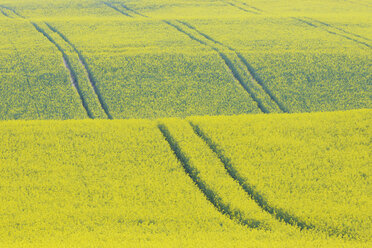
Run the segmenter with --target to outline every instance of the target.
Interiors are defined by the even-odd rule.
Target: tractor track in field
[[[292,215],[281,209],[270,206],[266,199],[262,198],[264,197],[256,191],[253,186],[248,184],[240,175],[234,168],[229,158],[224,155],[222,151],[218,148],[217,144],[212,141],[198,126],[190,121],[189,122],[197,136],[202,139],[217,156],[224,165],[226,170],[231,177],[236,181],[247,194],[247,196],[254,200],[261,209],[266,212],[270,214],[279,221],[282,221],[290,225],[297,227],[301,230],[305,229],[310,230],[315,228],[315,226],[307,223]]]
[[[112,9],[118,12],[123,15],[128,17],[132,17],[131,15],[121,10],[112,4],[108,2],[102,2],[103,4]]]
[[[234,1],[237,2],[238,2],[243,5],[247,6],[247,7],[255,10],[259,12],[263,12],[264,11],[254,6],[248,4],[244,2]]]
[[[140,13],[140,12],[134,10],[128,7],[122,3],[120,3],[120,6],[128,11],[129,11],[137,15],[144,17],[149,17],[145,15]]]
[[[263,82],[263,81],[257,74],[254,69],[248,61],[241,54],[231,47],[224,44],[203,33],[193,26],[185,22],[177,20],[180,23],[188,27],[207,39],[218,45],[220,45],[226,48],[234,53],[244,65],[249,73],[252,80],[254,80],[271,99],[278,107],[282,112],[287,113],[289,112],[278,99],[268,88]]]
[[[197,38],[180,27],[168,21],[163,21],[167,24],[171,26],[191,39],[197,42],[210,48],[216,52],[224,62],[230,71],[233,76],[256,103],[261,112],[265,113],[269,113],[269,112],[260,99],[254,95],[254,94],[244,81],[233,63],[228,57],[227,55],[223,53],[218,49],[214,47],[209,45],[205,42]]]
[[[252,9],[252,10],[247,9],[239,6],[235,4],[225,0],[220,0],[226,4],[236,8],[247,13],[259,15],[262,13],[257,12],[258,10],[257,8],[253,8],[248,5],[245,5],[248,7]],[[242,2],[241,4],[243,4]]]
[[[244,90],[248,93],[262,113],[268,113],[270,112],[265,106],[261,100],[255,94],[245,82],[242,77],[239,73],[234,64],[228,57],[228,56],[215,47],[210,45],[202,40],[196,37],[177,25],[169,21],[163,20],[164,23],[174,28],[179,32],[183,33],[191,39],[214,50],[224,62],[229,70],[233,76],[239,83]],[[269,90],[262,82],[254,71],[252,66],[246,61],[242,55],[238,53],[233,49],[213,39],[209,36],[201,32],[194,27],[185,22],[183,22],[176,20],[179,23],[183,24],[188,28],[193,30],[202,36],[206,39],[212,41],[212,42],[225,47],[236,54],[239,59],[246,68],[247,72],[246,74],[252,79],[252,82],[257,84],[270,98],[278,107],[282,112],[289,112]],[[126,6],[121,5],[123,8],[136,14],[146,18],[148,17]],[[114,6],[116,11],[117,8]]]
[[[44,30],[35,23],[31,22],[35,29],[45,37],[59,50],[62,55],[63,62],[66,69],[69,72],[70,80],[72,84],[76,90],[79,96],[83,106],[89,118],[93,118],[92,114],[90,110],[84,97],[78,82],[77,79],[76,74],[72,67],[68,57],[67,55],[58,43],[54,41],[52,37]]]
[[[313,22],[315,22],[324,26],[328,26],[327,27],[335,29],[347,34],[354,36],[357,38],[363,39],[366,40],[370,41],[372,40],[368,38],[354,33],[350,32],[338,27],[336,27],[328,23],[323,22],[313,18],[306,17],[306,19],[308,19],[312,21]]]
[[[372,6],[369,4],[365,3],[361,3],[357,1],[348,0],[344,0],[347,2],[361,6],[363,6],[367,7],[372,8]]]
[[[127,11],[128,12],[126,12],[122,10],[118,7],[114,5],[114,3],[104,2],[102,3],[104,4],[110,8],[120,13],[121,14],[131,18],[132,18],[136,17],[133,15],[136,15],[147,18],[149,16],[144,15],[137,11],[130,8],[126,5],[122,3],[115,3],[116,4],[122,8],[123,9]]]
[[[108,107],[103,98],[98,87],[97,86],[97,82],[94,77],[92,72],[91,71],[85,58],[72,42],[71,43],[67,37],[54,27],[47,23],[44,24],[52,31],[61,37],[75,52],[78,55],[79,61],[83,67],[88,80],[99,102],[101,107],[105,113],[108,119],[113,119],[113,118],[109,111]]]
[[[0,12],[6,17],[11,18],[13,17],[9,16],[6,12],[5,13],[3,9],[0,9]]]
[[[367,43],[356,39],[343,34],[340,34],[333,31],[331,31],[323,27],[323,26],[327,26],[323,24],[317,24],[310,21],[295,17],[292,17],[293,19],[305,24],[314,28],[318,28],[325,31],[330,34],[341,37],[354,42],[372,49],[372,47],[371,45]],[[329,27],[331,27],[330,25]]]
[[[243,219],[240,212],[238,213],[233,212],[228,205],[225,205],[220,199],[217,193],[212,190],[199,178],[197,169],[190,165],[189,160],[186,155],[182,152],[181,148],[172,136],[167,128],[164,124],[159,124],[158,127],[163,136],[168,143],[175,156],[182,166],[184,171],[187,175],[194,183],[206,198],[214,207],[220,213],[241,225],[242,225],[248,228],[260,228],[261,222],[253,219]]]
[[[16,16],[19,18],[25,19],[26,18],[18,13],[18,12],[11,8],[7,6],[1,5],[0,4],[0,8],[5,9],[11,12]],[[5,13],[4,13],[3,9],[1,12],[7,17],[12,18],[12,17]]]

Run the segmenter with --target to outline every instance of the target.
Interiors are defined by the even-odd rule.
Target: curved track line
[[[300,18],[292,17],[294,19],[298,21],[308,25],[315,28],[319,28],[329,33],[330,34],[337,36],[342,37],[349,40],[372,49],[372,46],[364,42],[357,40],[346,35],[341,34],[331,31],[327,30],[327,29],[310,22],[311,21],[304,20]]]
[[[257,11],[262,12],[264,11],[254,6],[248,4],[244,2],[240,2],[235,0],[235,2],[239,2],[239,3],[248,7]]]
[[[47,23],[45,23],[50,29],[61,37],[66,43],[70,45],[77,54],[79,58],[80,62],[83,66],[89,81],[100,103],[101,107],[104,111],[108,118],[109,119],[113,119],[113,118],[109,111],[108,107],[103,98],[101,94],[99,89],[98,89],[96,81],[87,63],[85,58],[76,47],[75,45],[68,40],[66,36],[59,31],[54,27]]]
[[[236,68],[232,62],[228,57],[228,56],[220,51],[216,48],[207,44],[206,42],[202,41],[191,34],[187,32],[178,26],[174,24],[167,21],[163,21],[167,24],[173,27],[178,31],[186,35],[191,39],[200,43],[208,47],[217,52],[217,53],[225,63],[234,77],[244,89],[256,103],[261,112],[265,113],[269,113],[269,112],[263,104],[261,100],[254,95],[254,94],[244,81],[238,72]]]
[[[222,203],[219,196],[212,190],[198,177],[198,173],[197,169],[193,167],[189,164],[189,160],[186,156],[181,150],[178,144],[172,136],[167,128],[164,124],[159,124],[158,127],[160,131],[169,145],[174,154],[182,166],[185,172],[192,180],[199,189],[204,195],[207,199],[215,208],[218,211],[232,220],[236,222],[241,225],[245,226],[249,228],[259,228],[261,223],[259,221],[251,219],[248,220],[241,218],[241,214],[237,213],[233,213],[229,206]]]
[[[338,27],[336,27],[328,23],[323,22],[313,18],[305,17],[308,19],[312,21],[323,25],[340,31],[350,35],[354,36],[358,38],[364,39],[370,41],[372,40],[368,38],[354,33],[350,32]]]
[[[149,17],[136,11],[128,7],[122,3],[121,2],[120,6],[128,11],[132,12],[137,15],[144,17]]]
[[[119,9],[110,3],[106,2],[101,2],[104,4],[110,8],[111,8],[120,13],[123,15],[127,16],[128,17],[132,17],[130,14],[126,13],[123,11]]]
[[[252,78],[257,84],[261,86],[261,87],[264,91],[278,107],[282,112],[287,113],[289,112],[273,93],[272,93],[257,74],[254,69],[243,56],[234,49],[233,48],[222,43],[203,33],[193,26],[185,22],[177,20],[180,23],[188,27],[207,39],[211,41],[228,49],[236,54],[239,59],[244,65]]]
[[[6,12],[5,13],[3,9],[0,9],[0,11],[4,16],[8,18],[12,18],[13,17],[9,16]]]
[[[61,52],[63,61],[65,66],[65,67],[69,73],[71,82],[75,88],[81,100],[83,106],[89,118],[93,118],[92,114],[89,108],[85,99],[84,98],[81,90],[77,80],[76,74],[71,66],[71,64],[67,55],[61,47],[55,42],[51,36],[50,36],[41,28],[35,23],[31,22],[35,29],[45,37]]]
[[[0,8],[2,8],[6,9],[10,11],[15,15],[20,18],[25,19],[25,17],[21,15],[16,11],[13,9],[9,7],[4,5],[0,5]],[[12,17],[7,16],[10,18]]]
[[[220,0],[223,2],[226,4],[227,4],[236,8],[242,11],[252,14],[260,15],[261,13],[251,10],[246,9],[236,5],[236,4],[229,2],[225,0]],[[248,6],[247,4],[246,6]]]
[[[224,165],[226,170],[231,177],[238,182],[250,198],[254,200],[258,205],[263,210],[267,212],[277,219],[293,226],[296,226],[301,229],[314,229],[316,226],[307,223],[281,209],[270,206],[266,199],[256,191],[253,186],[249,185],[239,174],[234,168],[229,158],[226,157],[221,150],[217,148],[217,144],[212,141],[198,126],[190,121],[190,125],[193,127],[195,134],[199,136],[210,148],[218,157]]]

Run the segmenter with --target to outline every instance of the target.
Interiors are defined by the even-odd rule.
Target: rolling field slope
[[[369,110],[332,113],[258,116],[253,114],[231,117],[194,117],[187,120],[182,119],[101,121],[12,121],[0,122],[0,166],[1,170],[0,199],[0,243],[2,247],[89,247],[93,245],[101,247],[124,245],[204,247],[224,247],[228,246],[251,247],[366,247],[370,242],[371,229],[367,207],[371,205],[368,164],[371,133],[367,128],[372,116]]]
[[[71,0],[0,0],[0,247],[279,247],[372,247],[371,153],[372,93],[371,61],[372,53],[372,3],[366,0]]]
[[[4,106],[1,110],[1,119],[78,119],[82,118],[105,119],[180,117],[196,115],[227,115],[247,113],[283,113],[344,110],[371,107],[370,59],[371,55],[371,22],[366,4],[356,4],[352,1],[291,1],[290,5],[281,1],[237,1],[233,0],[213,1],[98,1],[92,0],[78,1],[45,1],[24,0],[20,1],[2,1],[0,23],[2,32],[12,34],[13,30],[28,30],[23,36],[35,38],[24,44],[12,44],[6,38],[0,53],[7,74],[2,75],[3,89],[0,93],[3,97],[25,98],[17,104]],[[33,73],[40,73],[46,69],[54,83],[45,88],[57,88],[64,93],[58,93],[66,103],[48,104],[48,99],[42,100],[32,95],[38,94],[31,79]],[[20,57],[28,55],[25,68],[13,59],[18,66],[8,68],[7,54],[13,54],[15,48]],[[44,109],[28,111],[24,114],[26,108],[33,108],[42,104]],[[35,54],[39,47],[44,52]],[[13,91],[20,93],[11,95]],[[12,75],[17,75],[16,81]]]

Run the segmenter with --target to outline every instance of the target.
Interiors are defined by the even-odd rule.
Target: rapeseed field
[[[371,2],[367,0],[311,0],[81,0],[1,0],[0,5],[0,247],[290,247],[370,247],[372,239],[371,156],[372,91],[371,64],[372,35]]]

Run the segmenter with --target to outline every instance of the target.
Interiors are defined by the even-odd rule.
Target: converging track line
[[[62,57],[65,67],[69,73],[70,79],[72,84],[76,90],[81,100],[83,106],[89,118],[93,119],[93,116],[84,97],[78,82],[77,79],[76,74],[72,67],[68,57],[67,55],[58,43],[55,42],[51,36],[47,34],[47,32],[40,27],[35,23],[31,22],[35,29],[50,41],[59,51],[62,55]]]
[[[216,192],[212,190],[198,177],[198,173],[196,169],[190,165],[189,160],[185,154],[182,151],[180,147],[176,141],[172,136],[167,128],[164,124],[159,124],[158,127],[163,136],[168,143],[175,156],[182,166],[185,172],[195,184],[203,194],[206,198],[215,208],[219,212],[234,221],[241,225],[245,226],[249,228],[259,228],[261,224],[260,221],[255,220],[251,219],[247,220],[242,218],[241,215],[234,214],[230,207],[222,202]]]
[[[351,32],[338,27],[336,27],[328,23],[326,23],[322,21],[317,20],[317,19],[306,17],[306,19],[308,19],[312,21],[327,27],[335,29],[342,32],[356,37],[357,38],[364,39],[370,41],[372,40],[368,38]]]
[[[106,2],[103,2],[103,4],[104,4],[108,7],[122,14],[123,15],[127,16],[128,17],[132,17],[131,15],[121,10],[110,3]]]
[[[91,86],[92,87],[95,94],[99,101],[101,107],[104,111],[108,119],[113,119],[113,118],[109,111],[108,107],[103,98],[98,87],[95,79],[87,63],[85,58],[81,53],[76,47],[75,45],[68,40],[66,36],[59,31],[54,27],[47,23],[45,23],[49,28],[51,30],[61,37],[67,44],[69,44],[71,48],[75,51],[79,58],[80,62],[84,68],[86,74]]]
[[[198,38],[178,25],[167,20],[163,20],[164,23],[174,28],[178,31],[186,35],[191,39],[214,50],[224,62],[228,69],[229,69],[235,80],[237,80],[243,89],[248,93],[252,100],[256,103],[259,110],[263,113],[270,113],[269,109],[268,109],[260,98],[256,96],[255,92],[251,89],[242,77],[238,71],[236,67],[230,58],[224,53],[219,49]],[[201,32],[194,27],[187,23],[177,20],[175,20],[179,23],[183,25],[187,28],[192,30],[196,32],[204,38],[214,43],[224,47],[234,53],[241,62],[242,66],[245,67],[245,74],[251,79],[252,83],[258,85],[254,87],[262,88],[261,89],[277,106],[278,110],[285,112],[289,112],[270,91],[259,78],[254,71],[252,66],[238,53],[233,49],[213,39],[209,36]],[[127,10],[132,12],[143,17],[148,17],[122,4],[120,5]],[[112,5],[105,2],[107,6],[111,7],[115,7],[114,9],[118,11],[118,8]],[[119,11],[120,13],[123,11]]]
[[[283,210],[274,207],[269,205],[266,199],[263,198],[258,192],[254,190],[254,187],[248,184],[239,174],[234,168],[230,161],[230,159],[225,156],[221,150],[217,148],[217,144],[212,141],[198,126],[190,121],[190,124],[194,130],[195,134],[201,138],[217,156],[224,165],[227,172],[234,180],[238,182],[242,189],[246,192],[248,196],[256,202],[261,209],[270,214],[278,220],[297,227],[301,229],[314,229],[316,226],[307,223],[288,213]]]
[[[222,43],[210,37],[210,36],[203,33],[193,26],[185,22],[177,20],[180,23],[188,27],[207,39],[218,45],[220,45],[226,48],[236,54],[236,55],[239,59],[244,65],[249,73],[251,77],[257,84],[261,86],[261,87],[265,92],[275,103],[282,112],[287,113],[289,112],[278,99],[268,88],[258,76],[253,68],[243,56],[234,49],[233,48]]]
[[[314,28],[319,28],[325,31],[330,34],[341,37],[359,44],[367,47],[371,49],[372,49],[372,46],[362,41],[360,41],[354,38],[350,37],[346,35],[340,34],[329,30],[319,25],[325,25],[323,24],[318,25],[314,23],[313,23],[310,21],[299,18],[294,17],[292,18],[300,22],[310,26]]]

